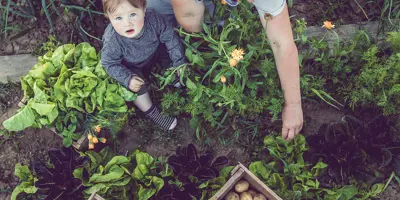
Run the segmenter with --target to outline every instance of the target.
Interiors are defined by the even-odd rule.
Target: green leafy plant
[[[74,170],[74,177],[79,178],[87,188],[83,193],[88,196],[95,192],[105,198],[124,199],[131,199],[146,200],[157,194],[164,185],[164,182],[161,176],[166,176],[170,175],[169,170],[160,170],[160,161],[146,153],[138,150],[133,151],[129,156],[116,156],[108,147],[103,149],[98,153],[93,151],[89,151],[81,154],[89,157],[91,161],[85,167]]]
[[[164,185],[164,180],[158,176],[157,172],[157,168],[156,161],[153,157],[146,153],[136,149],[130,157],[132,160],[135,167],[131,175],[135,182],[136,187],[138,188],[136,196],[137,195],[139,200],[146,200],[157,194],[161,189]]]
[[[383,191],[383,184],[378,183],[371,186],[366,185],[360,186],[353,184],[345,185],[341,187],[336,186],[332,186],[328,188],[323,186],[321,182],[328,167],[326,163],[318,159],[315,164],[310,164],[304,161],[303,155],[308,149],[305,138],[301,135],[297,135],[292,142],[284,141],[280,136],[266,136],[264,140],[265,152],[265,157],[263,160],[252,162],[249,167],[250,171],[260,178],[260,179],[279,194],[283,199],[342,199],[349,200],[354,198],[361,199],[366,199],[369,197],[376,197],[376,195]]]
[[[189,33],[179,30],[179,34],[184,38],[186,49],[185,54],[190,64],[179,69],[181,73],[181,83],[186,86],[186,91],[182,94],[185,100],[179,99],[178,111],[192,115],[191,126],[197,128],[197,134],[199,138],[199,123],[208,122],[212,127],[221,128],[239,116],[244,117],[269,112],[275,120],[282,109],[283,100],[272,52],[268,43],[258,16],[250,11],[252,4],[245,2],[240,6],[230,10],[218,2],[216,9],[216,14],[212,20],[211,26],[203,25],[204,33]],[[159,77],[161,88],[173,81],[169,73]],[[161,103],[166,107],[172,105],[167,94]],[[225,19],[225,23],[222,27],[217,25],[219,21]],[[252,35],[259,35],[256,40]]]
[[[21,78],[21,83],[24,95],[27,99],[27,105],[20,109],[18,113],[3,123],[4,127],[11,131],[19,131],[29,127],[35,127],[39,128],[44,125],[48,127],[57,127],[58,132],[64,137],[63,141],[65,146],[70,146],[73,140],[78,139],[84,131],[85,122],[89,115],[98,117],[90,119],[100,119],[107,118],[110,114],[123,113],[127,115],[128,108],[125,101],[130,101],[135,99],[136,95],[117,83],[107,75],[102,67],[95,49],[87,43],[82,43],[76,46],[69,44],[58,47],[54,52],[50,51],[43,56],[39,56],[38,63],[31,69],[27,75]],[[125,117],[120,117],[115,120],[121,119]],[[115,122],[116,125],[122,122]]]
[[[38,189],[35,187],[35,183],[37,180],[37,178],[35,178],[29,169],[28,166],[23,166],[19,163],[18,162],[15,166],[15,170],[14,174],[19,178],[21,182],[15,187],[11,195],[11,200],[16,200],[18,195],[21,193],[33,194],[37,192]]]
[[[353,108],[358,104],[364,104],[371,103],[381,108],[385,115],[391,115],[399,112],[400,98],[400,73],[399,75],[400,67],[400,52],[396,51],[399,50],[398,38],[400,38],[399,34],[392,33],[388,39],[393,44],[392,48],[393,52],[391,56],[380,56],[376,46],[371,47],[368,51],[363,54],[362,58],[365,62],[359,75],[354,78],[353,84],[349,86],[352,90],[348,95],[348,98]]]
[[[130,182],[131,184],[132,179],[128,170],[130,166],[130,158],[123,156],[117,156],[110,150],[107,146],[98,153],[93,151],[89,151],[80,154],[89,157],[90,161],[82,168],[75,169],[73,173],[74,177],[80,179],[83,185],[87,187],[87,189],[83,191],[87,197],[94,193],[98,194],[105,198],[131,199],[131,193],[130,195],[131,187]]]
[[[260,161],[252,162],[249,167],[250,171],[252,172],[273,189],[283,198],[288,199],[315,199],[318,195],[315,191],[323,192],[317,178],[321,176],[325,170],[327,166],[324,162],[319,162],[315,165],[311,166],[305,163],[303,157],[304,152],[307,150],[306,143],[304,136],[298,134],[292,142],[285,141],[282,137],[266,136],[264,139],[264,144],[266,151],[266,158]]]

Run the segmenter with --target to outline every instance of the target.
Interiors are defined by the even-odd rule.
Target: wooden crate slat
[[[244,179],[250,183],[251,187],[255,189],[259,192],[263,194],[265,196],[270,200],[282,200],[275,192],[266,185],[257,177],[243,165],[241,163],[237,163],[239,164],[233,169],[231,173],[231,177],[226,183],[210,200],[222,200],[228,192],[232,190],[237,182],[242,179]]]

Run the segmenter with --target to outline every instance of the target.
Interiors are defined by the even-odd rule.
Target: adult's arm
[[[282,127],[282,137],[289,140],[293,139],[295,135],[299,133],[303,125],[303,114],[301,104],[300,81],[300,77],[298,59],[298,51],[293,39],[292,29],[290,23],[288,9],[286,5],[280,14],[267,20],[263,17],[259,17],[265,29],[267,36],[272,48],[280,80],[284,93],[284,104],[282,114],[282,118],[283,122]]]
[[[185,31],[190,32],[201,32],[202,30],[202,24],[204,20],[204,15],[205,7],[203,2],[202,1],[194,0],[171,0],[171,3],[173,7],[175,17],[180,25]]]

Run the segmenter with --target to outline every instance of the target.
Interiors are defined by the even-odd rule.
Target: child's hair
[[[121,2],[126,1],[132,5],[132,6],[137,8],[144,9],[146,8],[147,0],[102,0],[103,8],[105,16],[108,17],[108,14],[110,14],[116,11],[117,7]]]

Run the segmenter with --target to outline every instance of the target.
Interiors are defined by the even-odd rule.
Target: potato
[[[247,192],[253,197],[257,194],[257,192],[251,189],[250,188]]]
[[[238,181],[235,186],[235,190],[236,192],[241,193],[248,190],[249,188],[249,182],[248,182],[244,180],[240,180],[242,181]]]
[[[253,198],[248,192],[244,192],[240,194],[240,200],[253,200]]]
[[[262,194],[256,194],[253,199],[254,200],[267,200],[267,198]]]
[[[225,196],[225,200],[240,200],[239,195],[237,193],[233,192],[230,192]]]

